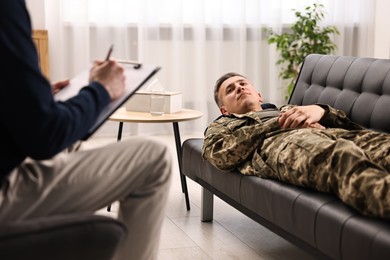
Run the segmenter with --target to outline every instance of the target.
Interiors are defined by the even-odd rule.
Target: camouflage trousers
[[[390,135],[367,130],[357,130],[327,129],[323,130],[313,129],[297,129],[268,138],[264,142],[259,152],[266,166],[259,171],[263,173],[261,177],[278,179],[296,185],[313,188],[319,191],[334,193],[344,202],[366,215],[390,219]]]

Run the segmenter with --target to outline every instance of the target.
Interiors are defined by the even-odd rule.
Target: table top
[[[203,113],[200,111],[188,109],[182,109],[178,112],[169,114],[165,114],[160,116],[152,115],[148,112],[140,112],[126,111],[125,107],[121,107],[112,115],[109,118],[110,121],[124,122],[139,123],[161,123],[178,122],[194,120],[203,116]]]

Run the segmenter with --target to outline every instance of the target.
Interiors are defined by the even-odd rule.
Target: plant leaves
[[[325,16],[323,9],[325,5],[317,3],[313,3],[312,6],[305,7],[305,11],[302,12],[292,9],[296,17],[296,21],[290,26],[291,30],[287,33],[278,34],[270,28],[268,30],[268,44],[276,44],[276,48],[280,53],[280,57],[275,64],[282,66],[278,77],[289,81],[289,83],[286,87],[286,101],[293,89],[296,79],[299,74],[299,70],[306,56],[312,53],[329,54],[337,48],[336,44],[332,42],[331,37],[332,34],[337,35],[339,32],[336,26],[329,26],[321,27],[320,23]]]

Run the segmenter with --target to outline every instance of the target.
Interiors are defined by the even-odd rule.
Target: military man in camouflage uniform
[[[390,219],[390,135],[365,129],[349,120],[343,111],[337,110],[327,105],[320,104],[305,106],[297,106],[287,105],[277,109],[273,104],[264,104],[261,96],[252,85],[248,79],[236,73],[229,73],[222,76],[216,83],[214,94],[216,102],[220,109],[222,115],[209,125],[206,131],[203,149],[203,157],[219,169],[226,170],[237,169],[243,174],[275,179],[296,185],[313,188],[319,191],[334,193],[344,202],[366,215]]]

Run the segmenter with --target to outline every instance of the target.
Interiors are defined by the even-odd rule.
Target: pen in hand
[[[113,50],[113,43],[110,47],[107,55],[105,61],[108,61],[110,58],[111,54]]]

